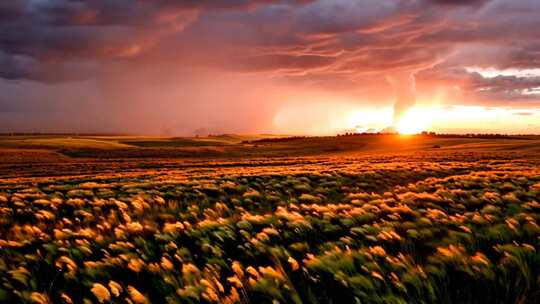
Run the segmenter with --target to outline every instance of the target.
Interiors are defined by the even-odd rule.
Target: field
[[[230,135],[196,138],[162,138],[119,136],[4,136],[0,137],[0,303],[10,303],[540,303],[540,137],[521,137],[502,139],[384,135],[293,139],[280,141],[259,141],[267,136],[244,136]]]

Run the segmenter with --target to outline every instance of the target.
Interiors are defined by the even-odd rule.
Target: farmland
[[[536,137],[511,139],[447,138],[392,136],[310,138],[280,142],[257,142],[261,136],[228,136],[201,138],[83,137],[41,136],[0,137],[0,303],[438,303],[539,303],[540,297],[540,139]]]

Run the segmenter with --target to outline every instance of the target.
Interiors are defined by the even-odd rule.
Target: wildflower
[[[184,229],[184,225],[180,222],[177,222],[173,223],[165,223],[163,228],[163,232],[166,233],[172,233],[183,230]]]
[[[260,198],[261,195],[257,190],[251,189],[247,191],[243,194],[244,199],[245,198],[255,199]]]
[[[259,267],[259,272],[265,276],[280,280],[283,280],[284,278],[282,274],[270,266],[266,266],[268,267]]]
[[[32,292],[30,295],[30,301],[31,299],[32,303],[41,304],[50,304],[49,297],[45,294],[37,292]]]
[[[110,294],[107,288],[101,284],[97,283],[94,283],[91,289],[91,291],[98,300],[99,303],[103,303],[110,300]]]
[[[511,219],[506,219],[505,222],[510,229],[516,232],[517,232],[517,228],[515,227],[519,226],[519,222],[515,219],[513,218],[509,218]]]
[[[130,286],[127,287],[131,300],[133,300],[134,303],[139,304],[148,304],[150,303],[146,297],[142,294],[135,288],[130,285]]]
[[[209,301],[217,302],[219,301],[219,297],[217,292],[213,285],[207,280],[205,279],[201,279],[200,282],[205,288],[205,290],[202,295],[203,297]]]
[[[228,278],[227,277],[227,281],[233,285],[238,288],[242,288],[243,286],[243,285],[239,278],[236,275]]]
[[[414,267],[414,271],[420,275],[423,279],[426,279],[427,277],[427,275],[422,267],[423,266],[417,265],[415,269]]]
[[[463,248],[461,246],[449,245],[450,246],[446,248],[444,247],[437,247],[437,251],[442,255],[449,258],[454,258],[458,256],[463,252]]]
[[[32,292],[30,296],[30,300],[34,303],[39,304],[46,304],[50,303],[48,296],[45,294],[40,293],[36,292]]]
[[[63,293],[61,294],[61,298],[63,302],[63,303],[68,304],[73,304],[73,301],[72,300],[67,294]]]
[[[66,267],[69,272],[71,273],[76,271],[77,267],[76,263],[66,256],[61,256],[61,257],[57,259],[55,263],[56,267],[61,268]]]
[[[223,301],[224,304],[230,304],[239,303],[240,301],[240,296],[235,287],[231,288],[230,295],[227,296]]]
[[[196,286],[190,285],[181,289],[177,289],[176,293],[181,297],[184,298],[189,298],[196,299],[198,302],[200,299],[200,295],[199,291]]]
[[[320,198],[313,195],[307,194],[308,193],[304,193],[299,197],[299,201],[306,203],[317,203],[321,201],[321,199]]]
[[[483,264],[487,266],[489,265],[489,261],[486,256],[482,253],[480,252],[478,252],[470,259],[474,262],[478,264]]]
[[[171,271],[174,269],[174,266],[170,260],[165,257],[162,257],[161,262],[161,266],[165,269]]]
[[[93,230],[89,228],[85,228],[87,229],[80,229],[78,233],[78,235],[87,239],[93,239],[95,234]]]
[[[249,265],[246,269],[246,273],[247,272],[254,277],[257,278],[260,276],[258,272],[254,267],[250,266]]]
[[[531,245],[526,243],[522,243],[521,245],[528,250],[534,252],[536,251],[535,247]]]
[[[53,213],[45,210],[41,210],[36,214],[36,218],[39,220],[54,220],[55,216]]]
[[[458,227],[465,232],[470,233],[472,232],[470,228],[466,226],[462,225]]]
[[[58,240],[62,239],[67,238],[68,235],[66,233],[61,230],[55,228],[53,231],[53,234],[55,239],[60,239]]]
[[[441,211],[442,210],[428,208],[427,213],[428,214],[426,214],[429,219],[435,220],[448,217],[447,216],[445,212]]]
[[[130,223],[132,221],[130,216],[125,212],[122,212],[121,214],[123,219],[126,223]]]
[[[266,242],[270,240],[269,236],[264,232],[261,232],[256,235],[257,240],[261,241],[262,242]]]
[[[141,232],[143,231],[143,227],[140,223],[136,222],[129,222],[131,223],[127,223],[127,230],[132,233],[136,233]]]
[[[263,232],[268,235],[270,235],[279,236],[279,232],[275,229],[270,227],[265,227],[267,228],[264,228],[262,232]]]
[[[139,198],[132,201],[131,200],[131,204],[134,208],[136,212],[140,213],[144,210],[145,204],[146,203]]]
[[[244,274],[241,264],[237,261],[233,261],[232,265],[232,269],[235,274],[240,278],[243,278]]]
[[[397,240],[397,241],[401,240],[401,236],[394,231],[393,230],[388,232],[386,231],[382,231],[376,236],[380,239],[388,241],[393,240]]]
[[[121,210],[126,210],[128,209],[128,205],[126,203],[116,200],[114,200],[114,202],[118,207]]]
[[[161,272],[162,270],[162,269],[158,263],[148,263],[147,266],[148,271],[152,273],[157,274]]]
[[[254,287],[257,283],[258,282],[254,279],[250,277],[248,280],[249,285],[252,287]]]
[[[114,229],[114,233],[115,237],[119,239],[123,237],[125,234],[124,230],[120,228],[117,227]]]
[[[370,253],[377,256],[384,257],[386,254],[386,252],[383,247],[379,246],[375,246],[373,247],[369,247],[369,249]]]
[[[128,268],[135,272],[140,272],[144,265],[145,265],[144,261],[138,258],[134,259],[131,259],[128,264]]]
[[[188,263],[182,265],[182,273],[183,279],[190,282],[199,275],[200,271],[196,266],[190,263]]]
[[[371,275],[374,277],[382,281],[384,281],[384,278],[380,273],[373,271],[372,270]]]
[[[111,280],[112,281],[109,281],[108,285],[112,293],[115,297],[118,297],[122,291],[123,290],[121,286],[121,285],[116,282]]]
[[[299,269],[299,265],[297,261],[293,258],[289,256],[287,261],[288,261],[289,265],[290,263],[291,268],[293,271],[297,271]]]

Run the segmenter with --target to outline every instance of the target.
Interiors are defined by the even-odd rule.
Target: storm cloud
[[[391,81],[397,75],[416,75],[415,83],[419,95],[428,96],[435,91],[460,89],[460,96],[444,102],[448,104],[471,104],[540,107],[540,71],[521,75],[519,71],[540,69],[540,5],[534,0],[507,1],[501,0],[454,1],[444,0],[385,1],[325,0],[209,0],[205,1],[139,0],[13,0],[0,2],[0,87],[4,93],[0,97],[0,131],[31,131],[27,125],[47,131],[130,132],[157,133],[166,125],[181,134],[202,127],[218,131],[248,132],[271,129],[272,115],[292,96],[323,94],[345,96],[371,106],[392,104],[395,98]],[[215,108],[221,109],[220,116],[213,113]],[[482,70],[491,70],[493,75],[487,75]],[[503,71],[517,71],[510,75]]]

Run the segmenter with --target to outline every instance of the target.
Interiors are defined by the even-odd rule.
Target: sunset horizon
[[[131,5],[113,4],[106,1],[18,0],[1,5],[0,70],[0,132],[91,133],[116,133],[191,136],[195,130],[206,129],[216,133],[281,133],[311,135],[330,135],[349,129],[383,129],[390,126],[406,129],[424,129],[437,132],[531,134],[540,134],[540,64],[538,60],[538,5],[533,1],[508,2],[499,0],[454,1],[428,0],[378,2],[287,0],[255,1],[205,1],[198,3],[166,1],[136,1]]]
[[[0,304],[252,304],[540,304],[540,0],[0,0]]]

